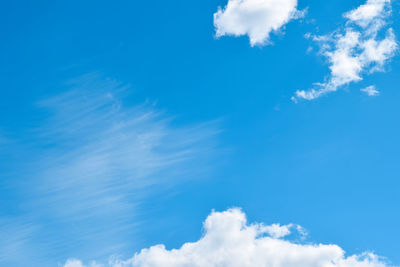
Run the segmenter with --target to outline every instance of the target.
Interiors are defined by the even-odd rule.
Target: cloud
[[[346,256],[344,251],[338,245],[308,244],[302,244],[298,242],[280,238],[270,233],[268,226],[258,223],[248,224],[245,214],[240,209],[231,209],[223,212],[212,212],[204,223],[204,236],[199,240],[192,243],[186,243],[179,249],[167,250],[164,245],[158,245],[142,250],[127,261],[115,260],[110,262],[107,266],[120,267],[184,267],[188,266],[199,267],[219,267],[223,266],[236,267],[296,267],[300,266],[305,267],[385,267],[389,266],[384,260],[372,253],[365,253],[358,255]],[[75,260],[70,262],[63,267],[86,267],[82,262]],[[290,233],[286,232],[282,237]]]
[[[29,256],[33,256],[32,255],[31,251],[29,251],[27,243],[29,242],[29,237],[36,229],[32,224],[28,223],[21,223],[21,220],[14,218],[0,218],[0,231],[1,235],[0,242],[0,263],[13,265],[11,263],[21,257],[21,253],[29,254]]]
[[[216,152],[216,137],[219,132],[216,122],[207,122],[188,125],[178,124],[173,118],[149,103],[126,104],[124,96],[128,94],[129,87],[119,82],[94,73],[77,78],[67,83],[64,93],[40,101],[35,110],[44,119],[32,121],[34,127],[20,134],[24,139],[14,140],[19,146],[8,145],[8,152],[18,148],[18,158],[0,164],[5,165],[17,166],[8,179],[0,185],[15,191],[7,191],[9,195],[24,196],[15,200],[20,216],[16,219],[19,225],[32,225],[32,231],[23,236],[23,247],[18,240],[8,244],[0,242],[0,251],[16,250],[20,248],[48,246],[39,253],[51,255],[50,260],[64,260],[66,256],[55,251],[63,251],[78,256],[86,253],[97,259],[118,252],[131,251],[131,246],[136,246],[129,239],[137,232],[143,222],[143,203],[154,194],[159,195],[171,190],[181,182],[199,178],[210,174],[213,158]],[[19,258],[13,258],[14,266],[26,259],[21,251]],[[20,235],[7,224],[11,237]],[[0,265],[9,256],[0,254]],[[0,230],[2,220],[8,218],[7,214],[0,216]],[[36,262],[34,266],[48,266]]]
[[[216,31],[216,36],[219,37],[227,35],[239,36],[248,35],[252,46],[259,45],[264,45],[270,42],[269,41],[271,32],[277,32],[291,20],[299,18],[304,16],[305,12],[297,10],[297,0],[228,0],[226,7],[222,9],[220,7],[214,15],[214,24]]]
[[[71,260],[68,260],[64,266],[65,267],[85,267],[85,265],[79,260],[73,259],[69,259]],[[98,264],[94,262],[93,262],[86,266],[91,267],[102,267],[103,265]]]
[[[391,0],[367,0],[366,4],[362,5],[355,9],[343,15],[351,21],[356,23],[364,28],[368,27],[372,23],[377,23],[380,19],[384,19],[388,14],[390,12],[390,8],[389,3],[390,5]]]
[[[347,20],[345,26],[328,35],[318,36],[306,35],[320,45],[320,53],[327,58],[330,65],[330,73],[325,82],[315,84],[315,87],[309,90],[298,90],[292,100],[296,101],[300,99],[312,100],[331,92],[337,91],[340,88],[353,82],[361,81],[364,74],[369,74],[379,71],[384,71],[384,65],[394,56],[398,46],[393,29],[387,26],[391,12],[391,4],[390,0],[368,0],[366,4],[362,5],[355,9],[343,15]]]
[[[65,267],[84,267],[84,266],[81,261],[73,259],[69,260],[68,260],[64,266]]]
[[[376,87],[372,85],[362,89],[360,89],[360,91],[365,93],[369,96],[376,96],[380,94],[380,93],[376,88]]]
[[[87,76],[74,81],[70,90],[66,93],[40,102],[40,108],[48,111],[51,115],[37,130],[38,137],[43,147],[47,147],[36,164],[37,170],[33,173],[41,182],[33,187],[38,193],[47,195],[45,201],[57,203],[65,207],[60,211],[57,206],[53,211],[55,215],[69,219],[84,218],[95,216],[113,215],[114,219],[125,220],[135,207],[136,202],[147,189],[162,185],[169,186],[179,181],[180,177],[197,176],[191,167],[195,160],[200,163],[212,149],[211,139],[218,131],[211,123],[184,127],[171,127],[172,119],[150,105],[124,106],[119,94],[126,90],[123,85],[113,80]]]

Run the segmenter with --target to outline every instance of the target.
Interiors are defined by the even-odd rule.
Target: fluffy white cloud
[[[384,19],[386,15],[390,12],[390,0],[368,0],[366,4],[360,6],[354,10],[353,10],[343,15],[347,18],[350,20],[365,28],[373,22],[377,23],[377,19]]]
[[[212,212],[204,223],[204,236],[196,242],[184,244],[180,249],[167,250],[164,245],[153,246],[138,253],[131,259],[126,261],[114,261],[108,266],[119,267],[234,267],[350,267],[387,267],[390,266],[377,256],[371,253],[365,253],[361,255],[346,256],[344,251],[338,245],[306,244],[302,244],[279,238],[290,233],[290,225],[284,227],[276,225],[271,228],[262,224],[248,224],[244,213],[237,209],[231,209],[224,212]],[[63,267],[85,267],[80,261],[71,261]],[[282,233],[277,235],[271,233],[271,229],[275,229],[272,233]]]
[[[380,94],[380,93],[376,88],[376,87],[372,85],[365,88],[359,90],[365,93],[369,96],[376,96]]]
[[[216,30],[216,37],[227,35],[240,36],[245,35],[249,36],[251,45],[262,45],[268,43],[271,32],[277,32],[286,24],[291,20],[304,16],[304,12],[297,10],[297,0],[228,0],[226,7],[222,9],[220,8],[214,15],[214,23]]]
[[[296,92],[296,96],[292,98],[295,101],[300,98],[310,100],[317,98],[327,93],[335,91],[341,87],[353,82],[361,81],[363,74],[379,71],[383,71],[383,67],[388,60],[394,56],[398,46],[392,28],[387,28],[387,20],[391,13],[391,5],[390,0],[369,0],[365,4],[343,15],[347,20],[346,26],[329,35],[321,36],[307,35],[320,44],[321,48],[321,54],[327,58],[330,65],[330,74],[324,83],[315,83],[316,87],[306,91],[302,90]]]

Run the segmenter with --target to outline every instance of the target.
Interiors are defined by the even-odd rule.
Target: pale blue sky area
[[[72,258],[105,262],[112,254],[127,259],[143,248],[162,243],[169,249],[179,247],[186,242],[198,240],[203,222],[213,209],[220,211],[240,206],[252,222],[299,224],[310,232],[306,242],[339,245],[351,255],[370,251],[388,258],[394,264],[400,265],[400,178],[400,92],[399,88],[400,58],[395,56],[387,60],[380,71],[361,74],[363,80],[347,84],[330,93],[313,100],[291,100],[298,90],[312,89],[314,83],[330,81],[329,60],[322,55],[317,43],[304,35],[326,35],[344,29],[347,19],[342,15],[366,2],[359,0],[299,0],[298,10],[307,10],[303,17],[294,19],[272,34],[268,44],[251,46],[248,36],[216,36],[213,15],[227,0],[182,1],[109,1],[99,0],[75,1],[31,1],[13,0],[0,3],[0,169],[0,266],[57,266]],[[386,20],[395,35],[400,36],[400,4],[393,0],[391,17]],[[380,94],[371,96],[360,90],[372,85]]]

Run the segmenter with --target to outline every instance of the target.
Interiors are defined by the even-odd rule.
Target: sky
[[[400,265],[400,211],[400,155],[399,92],[400,62],[398,47],[400,4],[397,0],[303,0],[103,1],[14,0],[0,2],[0,109],[0,266],[83,267],[257,266],[386,267]]]

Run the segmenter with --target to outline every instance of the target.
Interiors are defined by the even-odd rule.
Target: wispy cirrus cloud
[[[347,20],[343,27],[328,35],[318,36],[314,36],[308,33],[307,37],[312,39],[320,45],[320,53],[327,58],[330,65],[330,74],[323,83],[316,83],[315,87],[309,90],[298,90],[292,100],[296,101],[300,99],[312,100],[320,97],[328,93],[336,91],[340,88],[353,82],[357,82],[363,80],[363,75],[373,73],[379,71],[384,71],[385,64],[394,56],[398,46],[393,29],[388,26],[391,13],[391,0],[368,0],[366,3],[351,11],[344,14],[344,16]]]
[[[182,267],[186,266],[207,267],[227,266],[236,267],[272,266],[277,267],[319,266],[324,267],[387,267],[391,265],[373,253],[364,253],[360,255],[352,255],[346,256],[344,250],[337,245],[305,244],[285,238],[292,233],[291,226],[266,226],[260,223],[248,224],[245,214],[240,209],[231,209],[224,212],[212,212],[204,222],[204,234],[198,241],[184,244],[178,249],[167,250],[164,245],[158,245],[142,250],[129,260],[113,260],[107,265],[101,265],[96,262],[86,265],[79,260],[69,260],[63,267],[92,267],[99,266],[122,267]],[[276,230],[271,232],[272,227]],[[275,235],[278,231],[280,235]]]
[[[273,32],[277,32],[280,30],[290,21],[304,16],[305,11],[299,11],[297,8],[298,0],[228,0],[227,5],[222,9],[220,8],[214,15],[214,24],[216,31],[216,36],[219,37],[227,35],[238,36],[248,35],[251,46],[260,45],[264,45],[270,43],[270,34]]]
[[[28,222],[22,222],[24,218],[0,218],[0,231],[1,235],[0,242],[0,263],[12,265],[16,261],[21,257],[22,251],[32,257],[32,252],[29,248],[29,240],[31,235],[37,230],[35,226]]]
[[[192,127],[171,127],[172,119],[149,105],[144,105],[128,108],[124,106],[118,96],[118,91],[124,90],[123,85],[111,80],[97,81],[90,77],[73,82],[77,87],[64,94],[41,102],[40,107],[49,110],[52,114],[48,121],[38,131],[41,141],[50,147],[41,158],[39,175],[45,180],[39,189],[44,190],[56,200],[72,200],[62,213],[66,215],[79,214],[86,216],[93,212],[103,213],[106,207],[115,203],[124,203],[127,197],[140,197],[138,190],[165,183],[169,184],[176,182],[184,176],[189,177],[188,164],[194,159],[205,155],[212,150],[209,140],[218,132],[212,124],[196,125]]]
[[[24,150],[18,161],[11,164],[19,166],[5,183],[17,195],[13,201],[18,202],[18,216],[4,214],[0,216],[5,219],[13,218],[21,225],[30,225],[32,230],[14,242],[15,246],[0,243],[2,251],[13,251],[21,255],[19,259],[12,259],[10,254],[1,255],[0,262],[11,262],[15,266],[24,259],[24,251],[29,247],[38,247],[39,243],[45,246],[43,259],[65,259],[65,255],[80,255],[85,251],[97,258],[108,256],[116,252],[120,253],[127,246],[128,237],[132,237],[140,223],[140,207],[142,202],[155,192],[162,193],[172,188],[180,182],[201,177],[210,171],[210,161],[215,154],[216,137],[219,131],[216,122],[211,122],[177,126],[173,118],[150,104],[126,105],[122,96],[130,88],[126,85],[94,73],[77,78],[68,82],[66,92],[39,102],[37,107],[45,118],[32,124],[37,125],[21,136],[25,138],[19,141]],[[8,223],[2,230],[9,231],[11,237],[16,230]],[[33,265],[47,266],[37,263]]]

